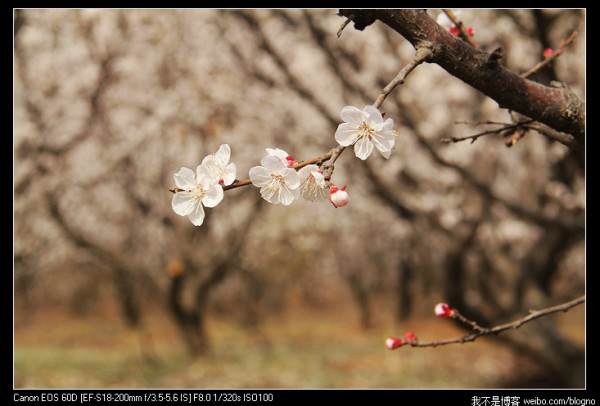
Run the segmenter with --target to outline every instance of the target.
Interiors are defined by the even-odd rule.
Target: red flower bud
[[[436,316],[443,318],[448,317],[454,317],[454,310],[446,303],[438,303],[435,307],[434,311],[435,311]]]
[[[286,160],[289,168],[290,167],[291,167],[299,163],[290,155],[289,154],[286,158]]]
[[[349,203],[349,195],[345,190],[346,186],[339,189],[333,185],[330,185],[330,195],[329,199],[332,204],[336,207],[343,207]]]
[[[397,338],[393,337],[390,337],[386,339],[385,343],[387,348],[391,350],[398,348],[405,344],[406,342],[402,339]]]
[[[415,334],[411,332],[406,332],[404,336],[406,341],[410,343],[416,342],[417,338]]]

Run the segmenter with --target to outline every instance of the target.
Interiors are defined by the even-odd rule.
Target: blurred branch
[[[477,323],[466,318],[455,309],[452,309],[453,317],[471,328],[475,332],[458,338],[427,342],[413,341],[409,343],[412,347],[434,347],[451,344],[471,342],[475,341],[477,338],[488,335],[496,335],[508,330],[516,329],[536,319],[558,312],[565,312],[576,306],[585,302],[585,295],[568,302],[539,310],[530,310],[529,314],[521,318],[508,323],[503,324],[488,328],[481,327]]]
[[[437,64],[456,77],[498,102],[500,107],[518,112],[543,123],[559,131],[573,135],[581,144],[585,135],[585,106],[577,96],[565,86],[546,86],[524,78],[502,66],[499,61],[502,57],[502,49],[497,49],[490,53],[479,51],[442,28],[423,10],[409,9],[379,10],[341,9],[339,14],[353,21],[356,29],[361,30],[376,21],[380,20],[408,40],[416,48],[426,45],[432,49],[433,55],[429,61]]]

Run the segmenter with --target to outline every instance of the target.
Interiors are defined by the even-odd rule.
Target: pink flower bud
[[[331,184],[330,189],[330,195],[329,199],[332,204],[336,207],[343,207],[349,203],[349,194],[345,191],[346,187],[338,188]]]
[[[416,335],[412,332],[406,332],[404,336],[406,341],[410,343],[416,342],[417,338]]]
[[[460,30],[458,27],[454,26],[449,29],[449,32],[457,37],[460,36]],[[472,27],[467,27],[465,30],[465,31],[469,36],[473,37],[474,35],[474,31]]]
[[[545,59],[551,57],[553,54],[554,56],[554,51],[550,48],[544,49],[543,56]]]
[[[290,167],[291,167],[299,163],[290,155],[289,154],[286,158],[286,160],[289,168]]]
[[[406,342],[402,339],[397,338],[393,337],[390,337],[386,339],[385,343],[387,348],[391,350],[398,348],[405,344]]]
[[[435,312],[436,316],[443,318],[448,317],[453,317],[454,315],[454,310],[446,303],[438,303],[435,307]]]

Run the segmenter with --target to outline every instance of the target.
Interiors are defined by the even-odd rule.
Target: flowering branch
[[[252,184],[260,188],[261,196],[270,203],[290,204],[300,196],[309,201],[318,201],[325,197],[329,190],[329,201],[337,208],[349,204],[349,196],[346,187],[338,188],[331,181],[335,162],[347,147],[353,146],[356,157],[365,161],[375,149],[385,158],[389,158],[398,133],[393,129],[394,123],[390,118],[384,120],[384,114],[378,109],[394,88],[403,83],[406,78],[417,66],[431,58],[433,54],[432,50],[426,45],[417,47],[414,59],[404,67],[388,85],[384,87],[373,104],[362,109],[352,106],[343,107],[340,115],[343,123],[339,124],[334,136],[339,145],[322,155],[308,160],[299,162],[283,150],[267,148],[267,155],[261,161],[261,165],[251,168],[249,174],[250,179],[242,180],[236,179],[236,165],[229,162],[231,151],[229,145],[223,144],[216,153],[205,157],[195,172],[187,168],[182,168],[174,176],[176,187],[168,190],[173,193],[172,207],[176,214],[187,216],[194,225],[202,225],[204,218],[204,207],[214,207],[222,200],[224,191]]]
[[[502,49],[487,53],[476,49],[453,35],[434,21],[425,10],[407,9],[381,10],[377,9],[348,9],[338,11],[340,15],[352,20],[356,29],[361,30],[376,21],[380,20],[408,40],[416,48],[426,44],[432,48],[433,56],[427,61],[437,64],[453,75],[496,101],[503,108],[515,111],[541,122],[559,131],[571,134],[583,145],[583,139],[585,135],[585,105],[574,93],[564,86],[548,86],[526,79],[501,65],[498,60],[502,57]]]
[[[585,294],[577,299],[558,305],[549,307],[539,310],[530,310],[529,314],[521,318],[508,323],[489,328],[482,327],[475,322],[466,318],[457,309],[451,308],[447,303],[441,303],[435,306],[435,312],[438,317],[445,318],[453,318],[470,327],[474,332],[457,338],[426,342],[419,341],[413,333],[407,333],[404,339],[391,337],[386,340],[386,346],[390,349],[395,349],[406,344],[415,347],[435,347],[443,345],[471,342],[475,341],[479,337],[493,334],[496,335],[508,330],[516,329],[529,322],[553,313],[561,312],[565,312],[576,306],[585,302]]]

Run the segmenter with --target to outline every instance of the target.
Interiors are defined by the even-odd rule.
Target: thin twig
[[[389,84],[383,88],[375,102],[372,104],[377,108],[379,108],[385,99],[396,86],[403,84],[407,76],[419,65],[432,57],[433,53],[430,47],[426,46],[421,46],[416,49],[415,58],[403,68]]]
[[[469,136],[461,137],[447,137],[440,139],[441,142],[450,143],[461,142],[467,140],[471,140],[471,143],[475,142],[475,140],[483,136],[491,134],[498,134],[509,131],[514,130],[521,128],[526,128],[528,124],[532,123],[535,120],[529,119],[512,124],[508,124],[491,122],[485,124],[500,124],[504,126],[497,129],[492,130],[488,130],[475,134]]]
[[[383,88],[378,97],[373,104],[378,109],[385,99],[391,92],[394,88],[403,83],[406,78],[417,66],[431,58],[433,54],[431,49],[426,46],[417,47],[414,59],[402,69],[390,83]],[[289,168],[298,169],[311,164],[317,164],[321,166],[326,181],[329,182],[333,172],[334,164],[337,159],[346,148],[346,147],[339,145],[323,155],[297,163]],[[224,191],[233,189],[251,184],[251,180],[236,180],[231,184],[223,187]],[[178,188],[168,189],[173,193],[177,193],[184,190]],[[323,164],[328,161],[330,162],[326,165]]]
[[[520,75],[525,78],[536,72],[544,66],[548,65],[550,63],[563,53],[565,46],[573,42],[578,32],[574,31],[566,40],[562,40],[558,48],[554,51],[552,55],[547,57],[541,61],[528,71]]]
[[[468,325],[475,331],[471,333],[458,338],[441,340],[428,342],[415,341],[408,343],[413,347],[437,347],[443,345],[471,342],[482,336],[494,334],[498,334],[507,330],[516,329],[531,321],[550,314],[560,312],[565,312],[572,308],[585,302],[585,295],[565,303],[540,310],[530,310],[528,315],[517,320],[490,328],[485,328],[481,327],[476,323],[465,318],[454,309],[455,318]]]

